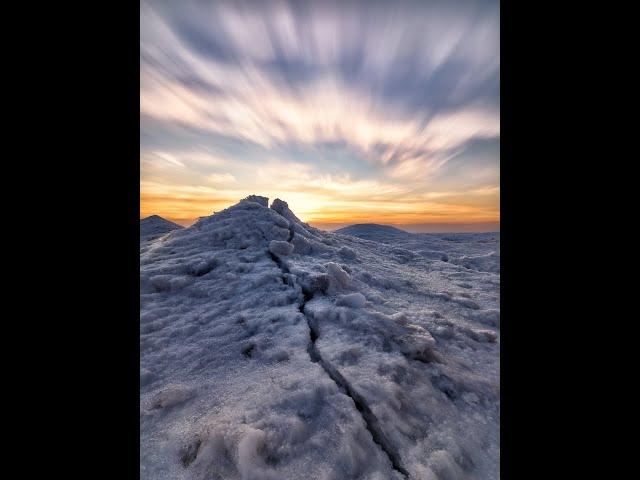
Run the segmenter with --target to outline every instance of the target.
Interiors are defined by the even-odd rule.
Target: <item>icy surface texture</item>
[[[141,367],[141,479],[417,479],[499,479],[499,344],[500,340],[499,271],[499,234],[432,235],[414,234],[375,225],[355,226],[336,233],[323,232],[301,222],[285,202],[252,195],[223,211],[201,219],[191,227],[176,229],[141,243],[140,268],[141,302],[140,331]]]

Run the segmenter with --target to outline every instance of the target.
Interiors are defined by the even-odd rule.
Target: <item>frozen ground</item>
[[[141,363],[141,479],[325,479],[499,479],[499,351],[500,327],[499,292],[499,234],[417,235],[378,225],[353,226],[334,233],[319,231],[299,221],[283,201],[253,196],[213,216],[201,218],[195,225],[141,240],[140,268],[141,296],[140,337]]]

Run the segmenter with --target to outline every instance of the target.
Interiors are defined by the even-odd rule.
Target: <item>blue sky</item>
[[[499,2],[386,2],[322,1],[198,2],[188,1],[141,1],[140,86],[141,217],[155,213],[184,224],[237,202],[241,198],[251,193],[283,198],[305,220],[320,226],[370,222],[407,226],[416,231],[437,230],[440,224],[451,230],[497,230],[499,219],[500,96]]]

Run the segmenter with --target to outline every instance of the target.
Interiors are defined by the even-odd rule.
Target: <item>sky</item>
[[[284,199],[301,219],[321,228],[332,229],[356,223],[390,224],[412,231],[499,231],[500,105],[499,1],[490,1],[294,1],[191,1],[142,0],[140,4],[140,218],[155,214],[184,225],[228,207],[250,194]]]

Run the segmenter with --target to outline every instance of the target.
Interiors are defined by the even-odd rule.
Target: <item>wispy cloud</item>
[[[232,175],[228,173],[212,173],[206,177],[208,182],[215,185],[225,185],[232,184],[237,182],[236,178]]]
[[[205,196],[211,194],[210,205],[242,191],[262,193],[267,189],[302,202],[297,208],[311,218],[347,217],[365,204],[394,214],[424,218],[440,214],[456,221],[469,214],[471,206],[456,209],[439,203],[417,203],[429,198],[447,198],[432,193],[450,191],[474,200],[484,190],[496,201],[490,213],[482,205],[483,219],[498,219],[499,178],[498,157],[465,160],[466,171],[453,175],[478,141],[499,142],[499,18],[497,2],[402,2],[392,8],[381,2],[183,2],[145,1],[141,3],[141,158],[143,180],[164,186],[166,195],[141,198],[149,209],[183,187],[215,189],[197,192],[198,201],[184,207],[206,204]],[[487,171],[480,183],[473,181],[474,171]]]
[[[152,152],[155,157],[172,165],[185,168],[185,165],[172,154],[167,152],[155,151],[157,152]]]

